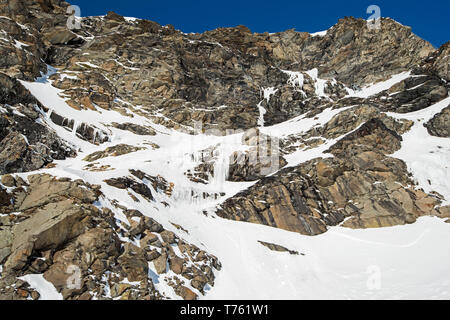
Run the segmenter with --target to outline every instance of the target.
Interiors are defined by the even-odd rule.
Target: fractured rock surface
[[[35,291],[25,286],[10,286],[17,282],[16,278],[28,274],[43,273],[46,280],[53,284],[65,299],[96,299],[119,298],[128,300],[143,299],[161,299],[165,297],[158,291],[149,275],[150,264],[154,263],[158,273],[162,274],[166,273],[166,263],[177,276],[167,282],[181,296],[185,295],[184,283],[188,282],[202,294],[206,285],[214,286],[214,270],[220,270],[221,266],[217,258],[184,241],[151,218],[146,217],[136,210],[125,210],[124,214],[129,218],[129,225],[116,224],[111,210],[96,208],[95,203],[102,195],[97,186],[88,185],[80,181],[73,181],[40,174],[29,177],[26,192],[20,188],[13,191],[14,200],[4,213],[17,212],[13,215],[2,216],[0,223],[0,263],[5,263],[0,282],[0,299],[25,299],[32,296]],[[139,247],[124,239],[141,239]],[[198,294],[191,292],[191,298],[196,299]],[[163,264],[164,268],[158,267],[158,261]],[[6,196],[5,203],[9,202],[10,197]],[[5,196],[2,190],[0,201]],[[74,273],[79,278],[73,279]],[[174,245],[179,253],[174,251]]]
[[[439,209],[434,208],[440,204],[440,200],[412,187],[413,183],[409,178],[407,168],[402,161],[386,156],[401,148],[401,138],[396,132],[389,129],[379,119],[373,119],[332,146],[330,152],[336,157],[327,159],[315,159],[293,168],[287,168],[270,177],[262,179],[254,186],[225,201],[216,211],[219,216],[235,220],[263,224],[307,235],[316,235],[326,232],[328,226],[341,225],[352,228],[369,228],[384,227],[415,222],[418,217],[426,215],[439,215]]]

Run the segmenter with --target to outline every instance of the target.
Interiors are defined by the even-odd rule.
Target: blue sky
[[[247,26],[254,32],[276,32],[294,28],[299,31],[315,32],[325,30],[335,24],[339,18],[350,16],[366,18],[370,16],[366,11],[369,5],[379,5],[382,17],[391,17],[405,25],[411,26],[414,33],[427,40],[437,47],[450,40],[449,33],[448,15],[450,11],[450,0],[403,0],[379,1],[351,0],[347,1],[309,0],[274,0],[270,1],[236,0],[193,0],[189,1],[167,0],[67,0],[72,4],[80,6],[82,16],[103,15],[110,11],[114,11],[124,16],[143,18],[158,22],[163,25],[171,24],[183,32],[202,32],[220,27],[228,27],[242,24]]]

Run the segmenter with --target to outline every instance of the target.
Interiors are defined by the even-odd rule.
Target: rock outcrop
[[[381,19],[381,30],[370,30],[365,19],[343,18],[323,36],[312,36],[303,32],[288,31],[272,34],[257,34],[242,26],[231,28],[222,28],[202,34],[185,34],[170,27],[164,27],[154,22],[141,20],[131,21],[112,13],[104,17],[91,17],[82,19],[80,30],[66,30],[67,15],[63,15],[68,4],[63,1],[52,1],[45,14],[40,12],[39,6],[28,2],[23,4],[3,9],[6,16],[13,16],[15,21],[30,27],[39,41],[35,46],[42,55],[33,55],[39,58],[45,55],[45,59],[33,61],[33,71],[12,74],[29,80],[31,75],[37,77],[46,67],[41,60],[64,70],[64,74],[56,74],[51,77],[54,85],[70,98],[69,105],[78,110],[99,108],[123,112],[130,109],[168,127],[180,128],[192,126],[194,121],[201,121],[207,126],[225,129],[238,128],[249,129],[257,125],[258,111],[257,104],[262,101],[261,88],[277,87],[282,83],[286,84],[290,76],[282,70],[303,71],[318,68],[318,73],[322,78],[330,80],[325,90],[331,97],[342,98],[345,94],[344,86],[360,86],[388,78],[392,75],[412,68],[435,50],[430,44],[412,34],[410,29],[388,19]],[[305,111],[302,94],[284,88],[278,97],[268,123],[278,123]],[[306,75],[305,94],[314,93],[315,80]],[[151,48],[142,54],[141,47]],[[5,65],[5,69],[11,70],[10,65]],[[17,61],[14,66],[23,65]]]
[[[388,129],[381,120],[376,118],[367,122],[332,146],[328,152],[334,154],[334,158],[311,160],[297,167],[284,169],[276,174],[261,180],[251,188],[229,199],[218,208],[217,213],[220,217],[241,221],[263,224],[307,235],[316,235],[326,232],[329,226],[341,225],[352,228],[374,228],[413,223],[418,217],[426,215],[440,215],[439,209],[435,209],[442,202],[439,198],[425,193],[413,187],[414,183],[410,179],[406,166],[402,161],[386,156],[400,149],[402,138],[395,131]]]
[[[422,63],[423,67],[431,72],[448,81],[450,80],[450,41],[443,45],[436,51],[432,52]]]
[[[277,252],[287,252],[292,255],[298,255],[300,254],[296,251],[290,250],[282,246],[274,244],[261,241],[259,241],[259,243],[271,250]]]
[[[116,157],[127,154],[131,153],[136,152],[143,149],[144,148],[136,147],[132,146],[123,144],[120,144],[115,146],[106,148],[104,151],[98,151],[85,157],[83,161],[91,162],[96,161],[103,158],[110,157]]]
[[[0,174],[4,174],[16,172],[26,172],[36,170],[41,168],[55,160],[63,160],[76,154],[70,144],[61,139],[52,129],[43,122],[41,113],[43,109],[39,102],[15,79],[0,73],[0,147]]]

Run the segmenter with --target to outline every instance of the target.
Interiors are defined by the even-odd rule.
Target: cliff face
[[[436,50],[405,27],[390,19],[381,19],[381,29],[371,31],[365,20],[346,17],[320,36],[291,30],[272,34],[257,34],[242,26],[214,30],[199,34],[186,34],[155,22],[123,17],[110,11],[107,16],[80,18],[80,29],[68,28],[68,2],[52,0],[28,1],[0,1],[0,172],[2,176],[0,188],[0,299],[40,298],[31,280],[39,275],[54,285],[57,296],[67,299],[156,299],[173,298],[194,299],[208,295],[222,269],[221,259],[227,257],[206,233],[214,234],[215,220],[221,218],[261,224],[310,236],[321,234],[336,226],[359,229],[411,224],[424,215],[450,219],[450,191],[448,187],[450,150],[449,105],[449,43]],[[276,244],[254,241],[276,251],[296,252]],[[427,172],[426,166],[434,166],[439,173]]]

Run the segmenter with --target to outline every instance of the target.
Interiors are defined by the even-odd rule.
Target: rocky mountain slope
[[[80,28],[68,28],[68,2],[56,0],[2,0],[0,8],[0,299],[144,299],[285,298],[449,298],[450,282],[447,271],[450,264],[446,241],[450,239],[450,151],[449,42],[437,50],[396,21],[383,17],[379,31],[368,28],[365,20],[346,17],[324,33],[312,34],[290,30],[273,34],[256,34],[245,27],[225,28],[191,35],[150,21],[129,18],[110,12],[106,16],[79,18]],[[374,265],[382,272],[383,285],[375,291],[367,287],[367,272]]]

